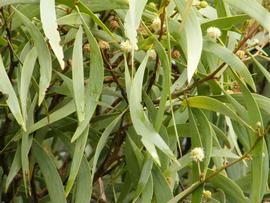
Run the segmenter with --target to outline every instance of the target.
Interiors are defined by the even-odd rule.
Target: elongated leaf
[[[263,74],[269,83],[270,83],[270,74],[264,66],[260,63],[259,62],[256,58],[251,55],[252,60],[255,62],[256,66]]]
[[[252,177],[251,194],[250,198],[251,202],[258,202],[262,201],[263,196],[265,192],[267,183],[267,179],[269,168],[268,159],[266,155],[263,156],[263,154],[267,153],[266,146],[263,139],[260,140],[253,151],[254,157],[252,160]],[[260,110],[259,109],[258,105],[249,90],[237,75],[234,72],[234,75],[240,86],[243,93],[243,97],[245,98],[246,107],[248,111],[250,125],[254,127],[252,128],[257,128],[257,123],[260,122],[262,127],[263,126],[263,122]],[[253,133],[251,138],[250,139],[252,143],[256,142],[257,137],[260,136],[256,133]],[[261,129],[257,130],[261,131]],[[263,133],[263,130],[262,132],[259,133]]]
[[[10,110],[18,123],[19,124],[22,126],[23,130],[26,130],[26,125],[23,118],[20,107],[18,99],[10,81],[6,72],[5,69],[2,58],[1,54],[0,56],[0,92],[1,92],[6,95],[7,99],[6,98],[6,102]]]
[[[194,113],[189,108],[189,114],[190,126],[189,124],[190,129],[189,129],[191,136],[192,147],[195,148],[195,147],[199,147],[203,149],[202,138],[201,134],[199,130],[199,124],[197,127],[197,121],[195,120]],[[193,161],[192,164],[192,183],[193,183],[199,180],[201,176],[199,166],[201,169],[202,164],[198,162],[198,163]],[[202,201],[202,197],[204,185],[202,185],[196,189],[192,194],[192,197],[191,202],[193,203],[200,202]]]
[[[84,121],[80,123],[73,136],[71,141],[74,142],[81,134],[84,130],[88,124],[96,108],[98,100],[101,94],[103,85],[104,75],[104,66],[102,56],[98,45],[96,40],[81,15],[81,18],[86,35],[91,48],[90,57],[90,71],[89,82],[87,85],[86,90],[86,94],[85,98],[86,102],[86,106],[85,111],[86,113]],[[79,14],[81,13],[78,10]]]
[[[132,122],[137,133],[138,134],[142,136],[142,141],[146,148],[153,158],[158,164],[160,164],[158,155],[156,150],[155,147],[156,146],[168,156],[173,159],[175,159],[173,154],[169,147],[168,146],[160,136],[154,129],[147,116],[146,116],[140,103],[142,100],[142,89],[143,77],[148,57],[148,55],[146,55],[139,68],[136,74],[134,79],[130,81],[131,83],[132,84],[127,84],[127,88],[130,87],[129,97],[130,113],[132,121]],[[128,74],[128,70],[126,70]]]
[[[217,100],[209,97],[203,96],[194,96],[196,97],[191,97],[187,99],[188,104],[190,107],[204,109],[211,111],[219,112],[237,121],[250,129],[252,129],[252,127],[245,121],[241,118],[229,108],[229,107]]]
[[[224,17],[212,20],[202,23],[201,26],[202,30],[205,31],[210,27],[212,26],[217,27],[220,29],[224,30],[228,30],[230,29],[237,24],[243,23],[244,22],[249,18],[248,15],[236,15],[238,16],[234,16]]]
[[[86,144],[88,136],[89,131],[89,127],[87,127],[85,131],[80,137],[80,138],[76,140],[74,152],[72,164],[71,165],[70,174],[68,179],[66,188],[65,195],[67,197],[71,190],[76,178],[80,168],[81,162],[83,157]]]
[[[23,133],[22,137],[21,150],[21,161],[22,163],[23,179],[26,193],[28,193],[27,190],[30,191],[30,177],[31,179],[29,172],[29,165],[28,154],[32,145],[33,139],[33,137],[26,133]]]
[[[33,139],[33,135],[32,135],[27,132],[23,132],[22,134],[21,147],[21,160],[23,176],[23,179],[25,187],[25,189],[26,193],[28,188],[29,194],[30,192],[30,179],[31,177],[29,163],[29,157],[28,155],[32,145]],[[36,95],[33,100],[29,109],[27,116],[27,128],[29,128],[29,126],[33,125],[34,121],[34,111],[36,106],[37,100],[37,95]]]
[[[57,29],[56,17],[55,4],[55,0],[40,0],[40,15],[44,32],[46,36],[49,40],[50,45],[56,56],[62,69],[64,69],[64,55],[62,46],[60,44],[60,37],[59,33]]]
[[[133,49],[137,49],[137,30],[139,26],[142,14],[145,6],[147,2],[147,0],[130,0],[129,3],[129,9],[126,14],[125,19],[124,25],[125,33],[130,42],[131,45]]]
[[[140,178],[139,180],[135,194],[135,196],[133,202],[137,202],[136,201],[140,195],[143,191],[146,186],[146,185],[148,182],[149,178],[151,174],[152,165],[153,163],[152,159],[149,158],[149,156],[147,156],[142,169],[141,172]]]
[[[60,108],[51,114],[50,115],[50,120],[46,117],[40,120],[33,125],[29,128],[28,132],[31,133],[39,129],[55,122],[66,117],[75,112],[75,108],[74,101],[72,100],[66,104],[61,108]]]
[[[141,196],[141,201],[144,202],[151,202],[153,194],[153,189],[154,191],[153,186],[154,188],[153,183],[153,179],[151,174],[148,180],[147,185],[146,185],[144,190]]]
[[[91,193],[90,195],[91,190],[90,177],[91,179],[90,167],[88,162],[85,156],[83,156],[82,159],[80,167],[78,173],[77,177],[75,190],[73,194],[74,199],[75,198],[74,202],[86,203],[90,203],[89,202],[91,198]],[[64,143],[72,157],[74,154],[74,148],[77,147],[73,145],[70,141],[70,137],[61,131],[57,129],[53,129],[59,137],[63,143]]]
[[[154,168],[152,175],[153,177],[154,189],[157,203],[162,203],[166,202],[172,198],[172,193],[169,187],[168,183],[165,178],[161,171],[159,170],[160,169]]]
[[[123,112],[122,114],[112,121],[109,125],[104,131],[101,136],[98,142],[98,144],[95,153],[94,157],[93,162],[91,173],[91,185],[93,184],[94,176],[98,160],[102,150],[105,146],[107,142],[109,136],[115,127],[116,126],[123,115]],[[92,187],[91,189],[91,194],[92,192]]]
[[[185,53],[187,60],[187,74],[188,82],[190,82],[192,78],[192,77],[196,70],[200,60],[202,50],[203,42],[202,37],[202,33],[199,20],[197,17],[195,10],[192,8],[188,17],[186,21],[182,32],[177,31],[178,28],[173,28],[174,32],[178,33],[180,36],[180,43]],[[186,0],[176,0],[174,1],[179,12],[183,15],[184,13],[185,4]],[[184,18],[187,16],[182,16],[182,18]]]
[[[9,171],[9,173],[7,177],[5,187],[5,191],[8,191],[8,189],[11,183],[21,168],[21,146],[19,145],[18,144],[17,148],[14,158],[12,162],[11,167]]]
[[[66,200],[64,194],[64,190],[61,179],[53,162],[51,158],[42,148],[40,144],[36,141],[35,142],[34,140],[32,150],[33,148],[33,153],[39,165],[41,171],[45,180],[49,194],[51,202],[54,203],[66,203]]]
[[[164,115],[164,113],[166,109],[166,105],[167,99],[169,95],[170,88],[171,82],[171,68],[170,64],[169,59],[164,48],[160,42],[155,38],[155,47],[158,54],[164,71],[162,89],[160,103],[158,111],[156,116],[155,117],[155,125],[154,123],[155,130],[159,132],[160,129],[163,121]]]
[[[7,5],[14,4],[29,3],[37,3],[40,1],[38,0],[1,0],[0,2],[1,6],[6,6]]]
[[[245,0],[239,1],[229,0],[225,0],[225,2],[227,2],[229,4],[234,8],[236,8],[245,13],[256,20],[266,29],[270,32],[270,15],[269,13],[259,2],[251,0]]]
[[[85,93],[84,86],[84,75],[83,62],[82,43],[82,28],[80,27],[77,33],[74,45],[73,54],[72,59],[73,57],[72,64],[72,72],[73,90],[74,98],[76,106],[78,119],[80,123],[84,120],[85,116],[85,100],[84,91]]]
[[[78,174],[77,178],[77,182],[75,196],[75,202],[85,203],[89,203],[89,202],[91,198],[91,176],[90,170],[91,170],[86,158],[84,157],[83,157]]]
[[[94,22],[98,25],[107,33],[111,36],[113,36],[113,34],[111,32],[106,26],[99,18],[98,16],[93,13],[93,11],[82,2],[81,1],[77,3],[79,4],[77,5],[79,10],[84,13],[90,16]],[[72,3],[73,5],[73,2],[69,2],[65,0],[58,0],[59,3],[68,4]]]
[[[33,47],[29,53],[28,53],[26,57],[22,68],[20,84],[20,97],[22,112],[24,118],[24,122],[26,122],[27,118],[27,101],[29,89],[30,84],[32,75],[36,61],[37,57],[36,49],[34,48]]]
[[[82,24],[82,23],[81,16],[83,17],[83,18],[88,25],[90,22],[90,18],[87,14],[81,13],[81,15],[77,13],[72,13],[68,15],[66,15],[57,19],[57,24],[60,25],[73,25]]]
[[[238,185],[228,178],[220,174],[217,174],[217,175],[210,179],[209,181],[215,188],[219,188],[223,190],[225,193],[227,197],[231,202],[244,203],[248,202],[248,200],[241,189]],[[214,171],[209,169],[207,175],[214,173]]]
[[[44,98],[46,93],[46,91],[49,86],[51,80],[52,70],[52,63],[50,53],[46,43],[42,35],[36,26],[25,16],[19,11],[18,10],[14,8],[15,11],[22,21],[27,28],[27,29],[34,41],[34,45],[36,48],[39,62],[40,66],[40,74],[39,91],[39,95],[38,104],[40,105]]]

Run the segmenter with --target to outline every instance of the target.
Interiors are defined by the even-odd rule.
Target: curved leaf
[[[42,25],[45,35],[49,40],[50,45],[56,56],[59,62],[61,68],[64,69],[64,55],[62,46],[60,45],[60,41],[61,39],[59,33],[57,29],[56,17],[55,4],[55,0],[40,0],[40,16],[42,24]]]

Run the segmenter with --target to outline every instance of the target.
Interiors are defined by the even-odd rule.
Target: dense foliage
[[[170,203],[183,202],[258,203],[270,199],[269,180],[269,155],[270,103],[269,42],[270,22],[269,3],[258,0],[210,0],[206,1],[186,0],[81,0],[0,0],[0,189],[0,202],[50,202],[55,203],[74,202],[78,203],[101,202],[142,202]]]

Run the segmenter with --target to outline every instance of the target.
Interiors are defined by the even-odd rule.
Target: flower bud
[[[209,4],[205,1],[201,1],[199,5],[201,9],[202,8],[206,8],[208,5]]]
[[[238,50],[236,53],[237,56],[241,59],[245,58],[245,51],[241,50]]]
[[[121,42],[120,46],[123,51],[127,53],[131,51],[132,49],[132,47],[129,40],[127,40],[122,42]]]
[[[172,58],[177,60],[178,59],[179,59],[181,55],[179,51],[175,49],[171,52],[171,54]]]
[[[152,48],[149,52],[149,57],[151,60],[155,60],[157,56],[156,51],[153,49]]]
[[[114,19],[113,18],[110,22],[110,27],[112,30],[116,29],[120,27],[118,21]]]
[[[261,128],[262,126],[262,124],[259,120],[256,124],[257,129],[258,128]]]
[[[212,194],[211,191],[207,190],[204,190],[203,192],[203,196],[207,199],[211,199],[212,198]]]
[[[102,49],[109,49],[110,46],[109,43],[103,40],[100,40],[98,43],[98,44],[101,50]]]
[[[161,21],[159,17],[156,17],[153,21],[151,25],[152,29],[156,32],[160,30],[161,26]]]
[[[149,8],[150,7],[153,9],[157,9],[157,5],[153,2],[150,2],[149,4]]]
[[[84,44],[83,48],[84,52],[89,53],[91,51],[91,47],[90,47],[89,43],[85,43],[87,44]]]
[[[209,27],[207,30],[207,36],[211,38],[216,39],[220,37],[221,36],[221,32],[219,28],[215,27]]]
[[[198,147],[194,148],[191,152],[191,156],[194,161],[202,161],[204,158],[204,152],[202,148],[201,147]]]

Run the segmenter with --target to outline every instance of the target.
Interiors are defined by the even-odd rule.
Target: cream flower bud
[[[238,50],[236,53],[237,56],[241,59],[245,58],[245,51],[241,50]]]
[[[161,26],[161,21],[159,17],[156,17],[153,21],[151,25],[152,29],[156,32],[160,30]]]
[[[132,50],[132,47],[129,40],[127,40],[122,42],[121,42],[120,46],[123,51],[128,53],[129,52]]]
[[[211,191],[207,190],[204,190],[203,192],[203,196],[207,199],[211,199],[212,198],[212,194]]]
[[[103,40],[101,40],[98,42],[98,46],[99,44],[100,49],[109,49],[110,45],[109,47],[109,43]]]
[[[204,158],[204,152],[202,148],[201,147],[198,147],[194,148],[191,152],[191,156],[194,161],[202,161]]]
[[[157,56],[156,51],[153,49],[152,48],[149,52],[149,58],[153,60],[155,60]]]
[[[207,36],[211,38],[216,39],[220,37],[221,36],[221,32],[219,28],[215,27],[209,27],[207,30]]]
[[[261,128],[262,126],[262,124],[259,120],[257,123],[256,121],[256,126],[257,128]]]

